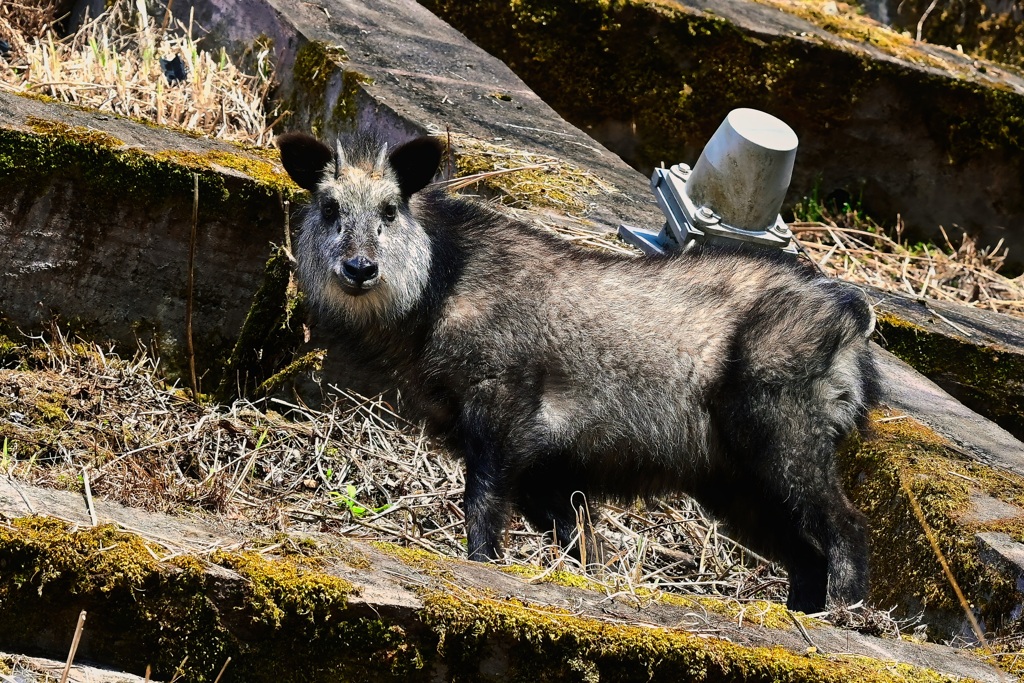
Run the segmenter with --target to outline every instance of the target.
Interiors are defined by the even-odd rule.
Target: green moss
[[[498,567],[499,571],[508,574],[527,579],[536,579],[543,583],[550,583],[562,586],[604,592],[604,585],[595,580],[577,573],[562,570],[554,571],[545,570],[537,567],[525,565],[510,565]]]
[[[793,620],[798,619],[807,628],[815,628],[825,624],[821,621],[790,612],[784,605],[762,600],[744,602],[711,596],[686,595],[637,589],[634,594],[641,601],[667,604],[716,614],[746,625],[756,625],[771,628],[788,628],[793,626]],[[591,578],[570,571],[549,571],[526,565],[499,566],[501,572],[529,579],[538,579],[542,582],[604,593],[609,592],[607,586]]]
[[[64,409],[67,403],[67,397],[59,392],[48,392],[40,395],[36,400],[35,407],[39,417],[45,422],[56,423],[64,423],[70,420]]]
[[[762,3],[800,17],[839,37],[864,45],[872,46],[891,56],[918,64],[922,64],[958,75],[964,75],[968,73],[966,65],[960,72],[954,72],[949,62],[937,58],[921,48],[921,43],[906,35],[876,22],[853,9],[832,12],[824,10],[828,0],[800,0],[796,2],[788,0],[755,0]]]
[[[394,543],[383,541],[373,541],[369,544],[378,550],[399,560],[409,566],[423,571],[429,575],[437,577],[442,576],[450,577],[454,575],[448,566],[452,563],[457,561],[452,558],[447,558],[425,550],[401,546]]]
[[[54,125],[46,133],[32,133],[0,127],[0,180],[16,179],[20,186],[44,189],[53,177],[74,173],[94,197],[122,198],[141,195],[162,200],[177,194],[191,196],[193,185],[192,171],[178,164],[158,159],[138,149],[116,149],[105,139],[98,140],[93,136],[81,136],[73,128]],[[200,192],[208,206],[223,202],[227,199],[227,191],[221,176],[210,172],[200,172]],[[43,126],[37,122],[36,129]]]
[[[70,635],[79,610],[88,608],[90,629],[113,637],[93,640],[89,647],[94,658],[117,662],[127,670],[140,671],[152,663],[155,676],[169,678],[187,655],[188,661],[181,673],[187,681],[211,681],[228,655],[232,657],[231,673],[234,680],[269,681],[405,680],[424,668],[423,657],[401,628],[383,623],[379,618],[353,613],[346,605],[355,588],[346,581],[319,571],[318,560],[302,557],[268,558],[259,553],[214,553],[209,560],[222,568],[211,573],[205,560],[181,554],[164,563],[157,558],[166,551],[111,526],[77,529],[56,520],[30,518],[11,520],[0,527],[0,638],[12,648],[37,647],[32,636],[67,621]]]
[[[5,582],[0,589],[0,600],[7,598],[12,590],[30,583],[41,596],[59,580],[62,589],[74,594],[96,591],[106,593],[137,583],[152,570],[156,563],[144,542],[136,536],[126,535],[109,525],[97,527],[87,532],[73,532],[65,522],[44,518],[22,518],[11,521],[9,528],[0,527],[0,545],[3,549]]]
[[[24,354],[24,346],[16,343],[12,339],[5,335],[0,334],[0,367],[4,367],[16,365],[20,362]]]
[[[332,122],[336,127],[340,125],[351,125],[355,122],[358,111],[357,97],[362,85],[372,84],[374,80],[370,77],[348,68],[342,74],[342,85],[334,107],[332,111]]]
[[[867,515],[871,542],[871,600],[875,605],[898,606],[901,614],[912,615],[923,609],[932,632],[952,636],[964,619],[962,609],[912,509],[903,485],[909,488],[920,505],[962,590],[984,619],[988,630],[996,633],[1013,630],[1013,609],[1024,599],[1012,579],[981,559],[974,535],[978,527],[962,520],[969,509],[971,490],[979,490],[1009,503],[1024,504],[1024,480],[962,457],[932,431],[909,419],[877,424],[873,436],[853,440],[844,447],[840,460],[850,498]]]
[[[794,653],[780,648],[750,647],[670,629],[652,629],[581,618],[567,611],[475,596],[458,589],[422,593],[423,606],[415,616],[405,615],[402,627],[348,601],[355,591],[352,584],[324,572],[323,558],[299,552],[284,558],[257,552],[215,552],[206,560],[187,554],[160,561],[165,550],[110,526],[76,529],[58,520],[14,519],[0,525],[0,637],[13,648],[25,647],[35,634],[66,622],[70,634],[79,609],[88,608],[91,632],[106,636],[89,641],[89,656],[134,671],[153,663],[155,676],[167,677],[188,657],[181,674],[187,681],[211,681],[227,656],[232,656],[232,679],[255,682],[287,680],[332,681],[423,681],[436,679],[440,670],[450,680],[490,680],[488,670],[493,664],[510,669],[502,675],[510,681],[649,681],[837,683],[854,680],[877,683],[951,680],[932,671],[855,657]],[[433,565],[435,556],[382,544],[378,548],[418,564]]]
[[[257,389],[257,393],[264,394],[272,393],[300,375],[321,370],[327,352],[321,349],[309,352],[294,360],[281,370],[264,381]]]
[[[1019,67],[1024,66],[1024,25],[1014,16],[1020,9],[1020,2],[996,5],[979,0],[964,0],[956,3],[935,7],[922,27],[922,38],[928,42],[953,47],[961,46],[968,54]],[[893,19],[893,24],[908,29],[908,33],[916,32],[918,22],[928,7],[931,0],[909,0],[899,5],[899,11]]]
[[[819,628],[828,624],[817,619],[810,618],[803,614],[789,611],[785,605],[763,600],[744,602],[710,596],[690,596],[671,594],[659,594],[658,601],[683,607],[694,608],[731,619],[741,624],[762,626],[768,628],[787,629],[793,626],[797,620],[807,629]]]
[[[892,315],[882,313],[878,318],[877,331],[882,342],[888,350],[926,376],[947,387],[958,399],[1015,434],[1024,436],[1024,356],[994,347],[963,341],[953,336],[936,333]]]
[[[269,562],[257,552],[233,553],[216,552],[212,557],[212,562],[231,569],[245,577],[249,583],[248,603],[251,608],[250,618],[256,623],[279,629],[288,615],[297,615],[309,621],[312,628],[317,628],[319,622],[328,620],[331,611],[344,608],[347,604],[348,596],[356,591],[352,584],[342,579],[310,570],[318,568],[316,563],[305,558],[290,562]]]
[[[222,150],[211,150],[201,153],[187,152],[179,150],[166,150],[152,155],[158,160],[169,161],[193,170],[210,171],[219,167],[241,172],[253,179],[258,187],[263,189],[265,193],[280,193],[287,199],[292,199],[301,192],[287,174],[278,170],[274,163],[279,161],[279,155],[276,150],[269,150],[241,147],[247,154],[235,153]]]
[[[55,136],[73,139],[84,144],[97,145],[110,148],[117,148],[124,145],[123,141],[116,137],[99,130],[76,126],[71,126],[60,121],[40,118],[33,116],[28,116],[25,121],[26,125],[39,134],[47,136]]]
[[[335,46],[329,46],[321,41],[313,41],[306,42],[299,50],[296,55],[293,68],[294,81],[303,88],[307,95],[322,100],[326,92],[327,86],[335,70],[347,60],[347,55],[341,47]]]
[[[59,121],[31,118],[27,123],[29,130],[0,128],[0,182],[27,196],[28,202],[55,188],[74,187],[77,196],[89,197],[82,205],[86,223],[101,226],[109,220],[110,212],[129,204],[144,213],[159,215],[170,211],[180,217],[187,216],[193,200],[194,174],[199,177],[200,219],[205,224],[224,219],[234,223],[247,219],[262,223],[268,222],[268,208],[277,209],[282,199],[293,199],[300,190],[277,167],[276,150],[214,149],[203,152],[164,150],[153,153],[125,146],[108,134],[70,126]],[[287,345],[293,337],[299,299],[292,296],[278,299],[280,311],[272,312],[260,307],[257,311],[268,323],[287,321],[287,329],[261,339],[263,346],[251,346],[251,355],[265,352],[257,372],[243,377],[251,382],[248,391],[292,361]],[[215,387],[224,376],[216,355],[223,353],[224,339],[216,332],[208,338],[196,337],[200,368],[208,370],[205,378]],[[184,350],[174,347],[166,349],[161,361],[173,372],[187,367]],[[13,345],[6,343],[0,346],[0,363],[9,364],[15,357]],[[159,334],[155,324],[138,320],[139,336]],[[262,293],[280,290],[280,278],[267,284]],[[280,274],[281,267],[268,271],[268,277]],[[20,357],[21,362],[31,364],[31,358]],[[84,332],[65,320],[71,324],[71,332]]]
[[[357,96],[362,85],[372,83],[373,79],[352,69],[343,69],[347,58],[343,49],[336,46],[329,46],[319,41],[309,41],[299,49],[294,64],[294,89],[291,95],[288,108],[297,114],[300,120],[306,120],[314,136],[324,135],[328,127],[336,130],[353,124],[358,111]],[[328,100],[328,93],[333,85],[339,90],[332,105]]]
[[[686,681],[695,683],[760,681],[819,682],[948,681],[953,679],[933,672],[904,665],[885,664],[863,658],[796,654],[780,648],[753,648],[679,631],[619,625],[580,618],[565,611],[540,608],[515,601],[457,598],[447,594],[431,593],[424,597],[423,619],[439,636],[438,649],[456,680],[474,680],[492,655],[492,647],[506,647],[510,671],[504,677],[511,681],[615,681],[638,680],[638,674],[650,681]]]
[[[556,157],[524,152],[461,134],[449,134],[455,156],[455,170],[458,177],[512,170],[483,177],[476,183],[504,204],[520,208],[550,209],[578,216],[586,214],[595,196],[614,193],[616,189],[585,170]]]
[[[994,532],[1005,533],[1013,540],[1019,543],[1024,543],[1024,517],[994,520],[977,525],[976,530],[986,532]]]
[[[59,120],[28,117],[24,123],[31,132],[0,128],[0,178],[17,177],[19,184],[44,185],[51,177],[72,173],[85,182],[93,196],[122,199],[126,194],[164,200],[176,194],[192,197],[194,172],[200,175],[200,191],[204,209],[209,210],[229,200],[230,192],[218,170],[228,169],[241,172],[252,180],[238,183],[240,199],[248,200],[256,196],[291,199],[300,192],[287,175],[276,168],[277,150],[259,150],[238,146],[238,153],[220,149],[197,152],[166,150],[153,153],[127,146],[118,138],[102,131],[67,124]]]

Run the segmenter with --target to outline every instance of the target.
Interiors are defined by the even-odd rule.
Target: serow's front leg
[[[478,472],[474,472],[474,468],[467,466],[466,487],[464,503],[469,559],[476,561],[488,561],[497,559],[501,554],[501,540],[508,521],[509,507],[505,498],[496,488],[494,479]]]
[[[466,464],[466,482],[464,505],[469,559],[476,561],[496,560],[501,554],[501,540],[507,524],[510,512],[508,500],[509,490],[503,476],[504,467],[499,454],[488,432],[483,426],[484,421],[479,419],[467,420],[463,430],[463,441]]]

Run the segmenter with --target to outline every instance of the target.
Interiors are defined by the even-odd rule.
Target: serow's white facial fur
[[[430,239],[409,209],[408,198],[403,198],[397,177],[389,165],[386,145],[375,154],[372,164],[349,164],[339,144],[334,159],[340,161],[323,174],[304,218],[298,243],[298,274],[312,306],[322,313],[339,315],[353,323],[388,323],[404,316],[416,306],[425,290],[431,263]]]

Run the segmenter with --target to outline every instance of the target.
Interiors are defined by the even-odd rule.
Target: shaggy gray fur
[[[835,463],[837,444],[863,421],[876,393],[876,371],[867,340],[875,322],[870,306],[856,288],[815,276],[809,269],[771,254],[706,249],[661,260],[615,256],[586,251],[497,214],[480,204],[424,188],[437,168],[441,145],[428,137],[411,141],[385,157],[373,142],[347,150],[336,173],[330,149],[303,135],[281,137],[282,160],[293,177],[315,195],[303,222],[296,255],[301,284],[323,324],[344,330],[368,366],[393,379],[415,411],[466,460],[465,508],[470,558],[495,559],[511,509],[517,508],[536,529],[554,529],[560,542],[567,543],[575,531],[574,491],[592,501],[690,493],[751,547],[783,562],[791,577],[790,608],[820,610],[828,601],[850,603],[866,598],[868,570],[864,521],[840,488]]]

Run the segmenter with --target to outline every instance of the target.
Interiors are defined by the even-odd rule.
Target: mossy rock
[[[24,518],[0,525],[0,604],[6,617],[0,621],[0,640],[6,648],[37,649],[45,642],[57,646],[69,637],[80,609],[89,610],[87,636],[80,651],[87,657],[115,663],[125,670],[141,672],[151,663],[156,677],[168,679],[176,673],[191,681],[212,681],[228,656],[232,657],[229,680],[262,681],[299,680],[405,680],[406,673],[422,670],[423,660],[415,647],[405,641],[401,630],[349,610],[348,599],[357,591],[349,582],[323,572],[316,558],[288,557],[268,558],[258,552],[216,552],[204,558],[183,554],[161,562],[166,550],[110,526],[79,530],[63,522],[42,518]]]
[[[330,45],[318,40],[311,40],[303,43],[296,53],[290,83],[290,93],[287,98],[287,107],[292,114],[288,122],[290,128],[300,127],[311,132],[315,136],[324,137],[341,132],[353,132],[360,106],[359,101],[361,86],[373,83],[373,79],[346,64],[347,56],[343,47]]]
[[[911,618],[922,610],[932,638],[949,638],[964,631],[967,617],[912,507],[910,496],[917,500],[961,589],[989,632],[1003,635],[1018,632],[1023,625],[1018,611],[1024,597],[1011,571],[985,560],[976,536],[977,532],[1014,529],[1022,524],[1021,518],[978,523],[972,520],[972,494],[983,494],[1024,510],[1024,478],[977,462],[908,416],[889,416],[875,412],[871,435],[849,441],[839,455],[847,490],[854,503],[868,516],[871,553],[871,601],[882,608],[895,607],[900,615]]]
[[[856,656],[794,651],[780,647],[744,645],[674,629],[656,629],[580,616],[563,609],[477,593],[464,581],[449,583],[443,575],[420,574],[419,597],[389,605],[380,597],[365,604],[356,586],[332,573],[329,556],[270,556],[257,552],[173,553],[110,525],[80,529],[61,521],[37,517],[6,520],[0,527],[0,644],[7,649],[64,650],[80,609],[88,609],[87,633],[78,655],[135,672],[152,663],[155,677],[168,678],[175,673],[194,682],[212,680],[228,656],[233,657],[225,681],[336,680],[411,681],[437,680],[634,681],[760,682],[784,680],[795,683],[946,681],[955,678],[922,668]],[[425,561],[418,554],[410,559],[415,567]],[[475,565],[477,572],[495,570]]]
[[[1019,1],[998,4],[977,0],[961,0],[955,3],[936,5],[921,24],[923,39],[929,42],[948,46],[954,48],[958,46],[969,54],[1020,68],[1024,66],[1024,24],[1020,19],[1024,7]],[[895,27],[916,35],[918,25],[929,6],[930,0],[909,0],[905,2],[882,2],[887,8],[890,21]]]
[[[727,113],[738,106],[759,108],[786,120],[801,137],[790,197],[808,196],[816,187],[825,194],[840,190],[859,196],[868,214],[892,219],[898,214],[917,233],[938,236],[938,226],[955,224],[992,242],[1004,236],[1014,259],[1024,258],[1024,234],[993,229],[993,225],[1018,225],[1024,215],[1024,166],[1017,161],[1024,142],[1024,84],[1010,75],[1007,81],[987,80],[949,54],[935,58],[897,33],[876,30],[863,36],[845,25],[832,31],[754,1],[707,6],[694,1],[632,0],[526,0],[522,2],[422,0],[423,4],[505,62],[565,119],[585,130],[645,174],[660,163],[693,162]],[[962,181],[967,173],[989,187],[966,187]],[[913,170],[899,163],[901,159],[913,160]]]
[[[163,368],[173,376],[189,377],[185,316],[193,204],[198,190],[192,332],[201,391],[211,392],[221,385],[225,399],[238,386],[245,394],[288,365],[297,342],[298,297],[287,292],[288,264],[282,255],[267,261],[274,243],[285,243],[283,204],[302,193],[280,168],[276,150],[259,150],[183,135],[178,131],[29,98],[0,93],[0,253],[8,267],[0,291],[0,312],[7,327],[35,332],[48,329],[55,317],[64,333],[98,341],[114,340],[130,353],[142,341],[159,355]],[[15,347],[0,345],[0,363],[14,362]]]
[[[934,382],[963,404],[999,425],[1019,439],[1024,439],[1024,323],[1017,318],[976,308],[929,300],[916,300],[900,295],[873,290],[868,293],[875,301],[878,320],[875,338],[882,346]]]

